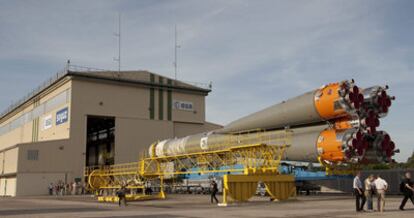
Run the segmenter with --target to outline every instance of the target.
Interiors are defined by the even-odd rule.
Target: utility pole
[[[178,66],[177,59],[177,51],[179,47],[180,49],[180,45],[178,45],[177,38],[177,25],[175,25],[175,39],[174,54],[174,77],[176,81],[177,79],[177,70]]]
[[[70,69],[70,59],[68,59],[66,65],[66,73],[68,73]]]
[[[118,62],[118,76],[120,76],[121,66],[121,14],[119,11],[118,18],[118,32],[113,34],[118,38],[118,56],[117,58],[113,58],[115,59],[113,60]]]

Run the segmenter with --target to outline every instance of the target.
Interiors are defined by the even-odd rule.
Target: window
[[[38,160],[39,152],[38,150],[28,150],[27,153],[27,159],[30,160]]]

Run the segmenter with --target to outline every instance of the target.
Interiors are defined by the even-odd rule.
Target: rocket
[[[295,161],[316,162],[320,160],[330,163],[350,163],[359,164],[392,162],[392,156],[397,152],[395,145],[388,133],[384,131],[379,131],[380,119],[386,116],[395,97],[388,95],[388,86],[375,86],[367,88],[358,87],[353,79],[340,82],[328,84],[309,92],[274,105],[234,121],[220,129],[212,131],[179,138],[166,139],[152,144],[149,151],[151,157],[160,157],[187,154],[196,152],[213,151],[229,145],[224,144],[229,136],[243,135],[244,139],[251,139],[249,143],[254,143],[254,131],[260,131],[263,136],[270,136],[278,131],[288,129],[292,132],[291,145],[286,151],[283,157],[284,160]]]

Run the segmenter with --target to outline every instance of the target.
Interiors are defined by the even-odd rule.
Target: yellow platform
[[[224,187],[223,192],[223,203],[220,204],[220,206],[227,206],[228,198],[229,197],[238,202],[243,202],[248,201],[251,197],[255,195],[258,183],[258,182],[262,182],[265,184],[267,193],[268,193],[272,200],[285,200],[296,195],[295,179],[293,175],[280,175],[275,174],[265,173],[266,174],[240,175],[224,175],[223,178]]]
[[[164,194],[152,195],[140,195],[136,194],[134,195],[126,195],[126,200],[129,201],[135,201],[146,200],[165,199],[165,195]],[[116,196],[98,196],[98,201],[101,202],[110,202],[114,203],[119,201],[119,198]]]

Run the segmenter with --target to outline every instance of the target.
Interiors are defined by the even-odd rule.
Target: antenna
[[[66,65],[66,69],[65,70],[67,74],[70,69],[70,59],[68,59]]]
[[[118,76],[120,76],[121,66],[121,14],[119,11],[118,18],[118,32],[114,33],[114,36],[118,38],[118,56],[117,58],[113,58],[115,59],[113,60],[118,62]]]
[[[182,46],[178,45],[177,40],[177,25],[175,25],[175,39],[174,54],[174,70],[175,80],[177,80],[177,69],[178,65],[177,60],[177,49],[181,47]]]

